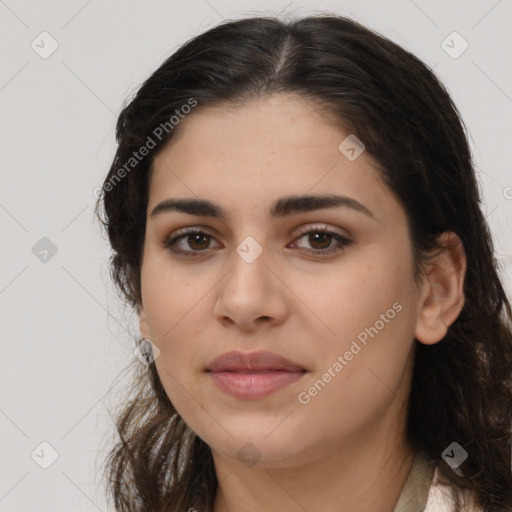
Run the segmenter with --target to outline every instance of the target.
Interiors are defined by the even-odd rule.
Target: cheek
[[[404,380],[410,368],[410,359],[413,342],[415,309],[408,300],[394,300],[401,295],[397,289],[386,294],[378,294],[380,288],[369,287],[355,299],[345,288],[337,294],[346,302],[338,301],[338,308],[325,317],[335,335],[325,335],[314,352],[318,359],[316,370],[301,388],[299,411],[310,417],[317,417],[317,427],[334,440],[339,438],[340,432],[348,435],[370,425],[393,404],[398,405],[400,400],[405,400],[406,386]]]
[[[195,337],[201,330],[200,322],[205,320],[205,316],[194,314],[197,309],[201,307],[201,302],[211,290],[213,283],[211,276],[203,275],[192,277],[185,273],[179,268],[171,266],[167,260],[158,262],[156,259],[143,266],[141,274],[142,296],[145,311],[152,334],[156,340],[160,340],[166,343],[172,341],[174,334],[186,328],[190,330],[188,336]]]
[[[408,367],[414,337],[415,311],[409,278],[401,265],[381,260],[373,265],[330,281],[322,294],[312,297],[315,302],[311,308],[322,312],[322,319],[332,333],[325,335],[315,350],[319,363],[314,374],[302,390],[304,401],[309,401],[309,414],[321,413],[326,404],[336,404],[330,414],[334,423],[347,425],[357,421],[369,420],[372,415],[388,406],[401,384]]]
[[[411,278],[396,255],[387,256],[383,251],[376,251],[364,260],[351,262],[339,266],[327,275],[297,279],[294,289],[298,296],[308,298],[303,302],[310,310],[305,318],[313,318],[311,312],[316,314],[316,321],[319,325],[321,319],[324,342],[321,346],[328,352],[341,349],[359,336],[362,341],[369,336],[366,330],[376,325],[380,337],[390,335],[388,340],[391,344],[396,336],[391,336],[394,328],[399,333],[405,316],[402,312],[411,298]]]
[[[199,358],[205,349],[199,345],[200,333],[205,331],[208,319],[201,301],[211,288],[204,278],[198,278],[194,282],[183,277],[183,273],[176,269],[169,270],[169,263],[161,262],[161,264],[147,265],[141,272],[143,302],[146,316],[152,339],[160,350],[160,355],[155,361],[156,367],[166,393],[177,408],[190,408],[190,397],[185,391],[191,388],[191,383],[200,364]]]

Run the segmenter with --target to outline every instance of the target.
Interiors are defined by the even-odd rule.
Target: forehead
[[[353,161],[339,148],[351,133],[327,121],[324,112],[310,102],[294,95],[275,95],[234,107],[225,105],[198,108],[181,121],[180,129],[172,140],[159,153],[153,161],[148,208],[169,197],[197,197],[214,199],[219,203],[262,207],[274,197],[297,194],[336,193],[355,196],[370,203],[385,202],[384,194],[391,195],[382,178],[378,163],[365,150]]]

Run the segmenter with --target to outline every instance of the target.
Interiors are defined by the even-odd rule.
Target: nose
[[[274,326],[283,322],[288,314],[288,304],[289,290],[284,283],[282,273],[268,250],[264,249],[253,261],[242,252],[233,251],[233,254],[229,261],[230,268],[221,280],[217,289],[217,295],[214,308],[214,313],[217,319],[226,327],[235,326],[244,331],[249,331],[257,329],[264,325]]]

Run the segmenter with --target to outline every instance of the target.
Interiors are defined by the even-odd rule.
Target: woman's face
[[[384,183],[370,154],[345,138],[349,135],[327,123],[321,112],[299,97],[277,95],[230,110],[220,107],[197,110],[181,121],[183,132],[160,152],[154,163],[150,186],[141,280],[142,287],[141,332],[161,350],[155,364],[167,394],[183,419],[212,449],[215,456],[238,458],[242,463],[273,467],[310,462],[343,448],[354,450],[365,441],[400,436],[396,421],[404,418],[412,368],[412,352],[418,313],[419,293],[414,283],[412,254],[405,212]],[[255,361],[234,359],[233,366],[212,368],[211,361],[232,350],[246,355],[266,351],[290,360],[294,366],[282,365],[271,358]],[[161,206],[155,216],[150,214],[163,201],[183,199],[210,202],[224,217],[214,216],[204,205],[195,211]],[[296,196],[322,197],[328,195],[346,197],[336,205],[295,200]],[[167,247],[165,241],[187,233],[192,227],[203,233],[183,236]]]

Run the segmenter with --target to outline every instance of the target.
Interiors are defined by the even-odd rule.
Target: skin
[[[463,302],[463,280],[467,261],[455,234],[445,234],[446,248],[431,264],[428,277],[418,284],[414,281],[411,244],[404,210],[380,177],[376,161],[365,151],[352,162],[337,148],[349,133],[328,123],[318,109],[294,95],[275,95],[229,109],[225,106],[199,109],[182,121],[180,134],[155,157],[150,184],[146,233],[141,271],[142,301],[139,311],[140,332],[161,350],[155,364],[167,394],[186,423],[211,447],[219,484],[213,511],[331,511],[366,510],[393,511],[412,465],[414,452],[405,439],[406,402],[411,384],[414,338],[427,345],[440,341],[460,312]],[[240,400],[217,390],[204,368],[213,358],[232,349],[246,352],[268,350],[288,358],[308,369],[301,380],[259,400]],[[275,220],[269,214],[270,203],[284,195],[337,193],[356,199],[373,212],[373,218],[346,207],[305,212]],[[402,307],[356,355],[306,405],[298,402],[298,394],[309,389],[351,345],[365,328],[374,325],[396,302]],[[169,211],[151,219],[150,213],[159,202],[169,198],[203,198],[217,203],[227,212],[224,220]],[[211,237],[189,244],[184,236],[178,247],[199,256],[189,258],[171,253],[162,243],[180,228],[202,226]],[[317,254],[320,248],[339,246],[335,238],[317,243],[305,234],[320,225],[353,241],[328,255]],[[248,235],[257,240],[263,251],[250,265],[235,250]],[[236,455],[250,441],[262,457],[251,467]]]

